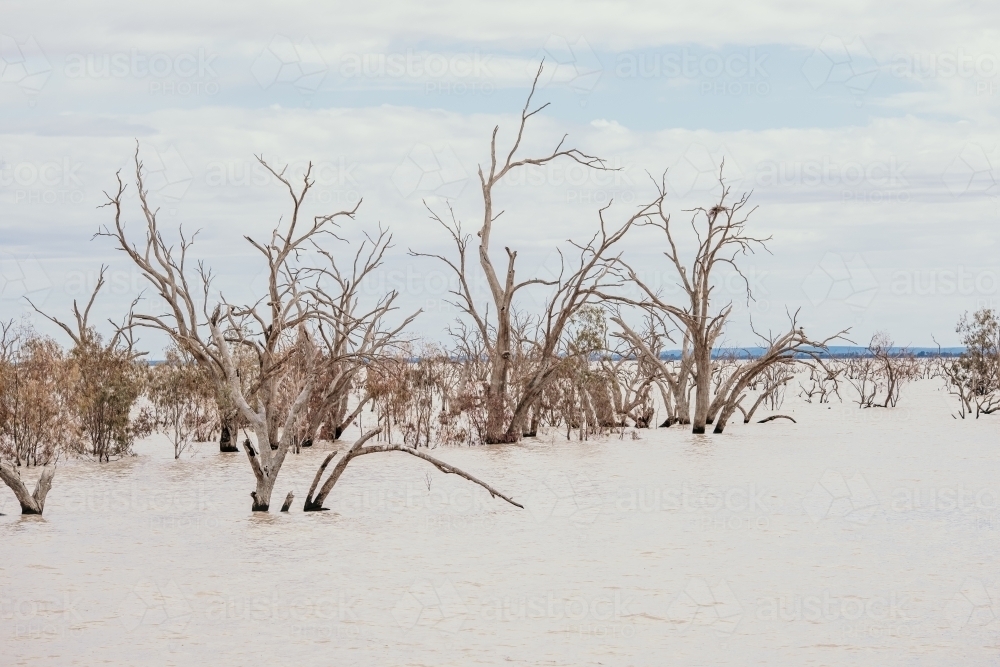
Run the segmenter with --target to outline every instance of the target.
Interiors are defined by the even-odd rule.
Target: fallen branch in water
[[[758,423],[764,423],[769,422],[776,419],[782,418],[787,419],[794,423],[797,423],[795,419],[789,416],[785,415],[777,414],[779,415],[772,415],[763,419],[758,421]]]
[[[323,503],[351,460],[359,456],[383,452],[402,452],[429,462],[444,473],[458,475],[486,489],[494,499],[498,497],[519,508],[523,509],[522,505],[478,478],[436,458],[409,446],[385,444],[364,446],[366,442],[382,430],[374,429],[357,440],[339,461],[315,497],[313,495],[326,468],[338,451],[328,454],[315,475],[304,505],[304,511],[324,511]]]

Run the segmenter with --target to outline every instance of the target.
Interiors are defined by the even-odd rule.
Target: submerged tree
[[[679,305],[668,302],[662,291],[648,284],[627,264],[620,261],[630,279],[639,289],[640,297],[636,299],[613,295],[608,298],[637,306],[644,311],[673,322],[683,332],[685,347],[690,346],[691,363],[690,370],[694,385],[695,401],[692,419],[692,432],[705,433],[707,423],[716,422],[715,432],[722,432],[729,417],[738,408],[745,389],[772,364],[785,364],[797,354],[813,355],[825,349],[829,342],[842,336],[846,330],[820,341],[809,338],[798,324],[795,314],[789,316],[789,329],[781,334],[758,335],[766,345],[764,353],[751,362],[735,364],[716,389],[712,385],[717,370],[713,353],[732,312],[733,302],[717,304],[713,298],[713,272],[721,266],[728,266],[743,280],[748,301],[753,298],[749,285],[738,264],[739,257],[752,253],[759,248],[765,249],[770,238],[754,237],[747,232],[746,224],[754,209],[749,208],[749,193],[733,199],[723,177],[723,164],[719,174],[720,196],[712,206],[689,209],[694,251],[686,253],[670,215],[664,208],[667,195],[665,175],[656,185],[657,195],[652,206],[654,214],[641,224],[662,231],[665,243],[664,255],[675,272],[686,303]],[[642,337],[619,321],[628,340],[637,346],[643,345]],[[652,360],[651,350],[646,355]]]
[[[509,149],[500,149],[497,139],[499,126],[494,127],[491,138],[489,164],[478,169],[484,216],[475,240],[465,233],[450,206],[446,215],[431,209],[431,217],[446,229],[456,249],[452,256],[410,252],[415,256],[432,257],[442,262],[457,276],[453,305],[468,318],[458,328],[461,349],[479,348],[485,372],[482,390],[471,397],[485,416],[483,442],[491,444],[517,441],[523,436],[531,411],[562,365],[570,362],[574,356],[564,346],[564,332],[580,310],[597,299],[599,292],[619,284],[612,251],[633,225],[655,208],[655,203],[647,205],[616,226],[606,221],[607,207],[598,210],[598,229],[586,242],[570,242],[575,259],[569,262],[560,250],[563,261],[559,275],[552,279],[533,276],[519,281],[516,276],[517,250],[504,246],[506,262],[494,263],[492,242],[497,223],[504,212],[497,204],[497,192],[506,177],[517,171],[569,160],[587,169],[607,170],[604,160],[575,148],[565,148],[565,135],[551,151],[533,158],[520,154],[529,120],[549,105],[531,106],[542,69],[540,65]],[[540,315],[534,319],[520,309],[516,299],[524,288],[548,289],[548,297]],[[476,261],[490,290],[487,303],[478,303],[471,287],[470,265]],[[514,378],[514,368],[520,368],[521,376]]]
[[[880,407],[884,408],[895,407],[898,402],[902,387],[919,376],[920,370],[915,358],[907,348],[895,348],[892,340],[886,332],[876,332],[864,352],[847,358],[844,363],[844,377],[857,393],[856,401],[860,408]]]
[[[75,370],[72,380],[73,407],[88,445],[88,453],[99,462],[107,462],[112,458],[128,455],[135,440],[149,434],[152,425],[148,415],[143,411],[134,417],[133,408],[144,391],[147,366],[137,359],[145,354],[135,351],[132,333],[128,323],[115,327],[115,333],[106,342],[88,320],[94,303],[105,283],[104,276],[107,267],[102,267],[97,283],[82,312],[74,299],[72,310],[75,322],[71,326],[31,305],[40,314],[61,328],[73,342],[68,359]]]
[[[970,315],[964,313],[955,329],[961,336],[965,350],[958,358],[944,364],[943,371],[950,392],[959,399],[958,416],[964,419],[968,414],[977,418],[983,414],[990,414],[1000,409],[1000,318],[995,310],[983,308]]]
[[[151,369],[147,395],[154,407],[157,426],[165,430],[173,446],[174,458],[178,459],[199,435],[205,433],[205,425],[211,418],[210,411],[214,399],[212,386],[206,381],[205,370],[175,345],[168,348],[164,360]]]
[[[341,363],[370,363],[395,342],[416,313],[394,326],[386,321],[395,308],[396,292],[389,292],[372,307],[356,309],[355,284],[339,283],[334,253],[327,243],[341,240],[335,233],[341,220],[353,220],[361,202],[352,209],[308,217],[303,208],[314,182],[310,162],[298,184],[259,157],[258,161],[288,193],[292,210],[264,242],[245,237],[266,265],[266,290],[255,302],[240,304],[210,297],[212,273],[203,263],[190,267],[188,254],[194,240],[180,229],[178,246],[168,243],[160,229],[155,208],[151,206],[137,149],[135,156],[135,180],[145,233],[144,242],[138,245],[128,239],[123,216],[125,185],[118,173],[118,187],[105,204],[114,210],[114,226],[104,228],[100,234],[113,238],[149,282],[166,307],[164,313],[145,312],[132,314],[131,324],[161,331],[205,369],[218,391],[236,407],[257,442],[245,441],[245,452],[257,483],[251,494],[253,511],[268,511],[275,482],[288,452],[301,444],[309,403],[334,365]],[[366,266],[377,265],[390,238],[383,234],[358,249],[354,261]],[[237,363],[239,350],[247,350],[252,361],[248,379]],[[344,346],[330,345],[330,330],[344,333]],[[319,255],[326,263],[300,264]],[[282,509],[289,507],[292,497],[290,492]],[[336,291],[338,283],[344,291],[339,297]]]
[[[72,449],[76,441],[77,431],[68,388],[71,370],[63,352],[53,340],[38,336],[30,327],[19,327],[12,322],[0,322],[0,479],[13,491],[21,506],[23,514],[42,514],[47,495],[52,485],[56,461],[61,453]],[[30,492],[21,478],[20,470],[32,466],[43,466],[34,491]]]

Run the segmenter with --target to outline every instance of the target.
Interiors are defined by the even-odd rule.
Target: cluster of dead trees
[[[865,353],[848,357],[833,365],[839,373],[855,390],[855,400],[861,408],[880,407],[884,408],[895,407],[898,403],[902,386],[920,377],[921,367],[914,355],[907,348],[895,348],[892,339],[884,332],[877,332],[871,340]]]
[[[963,314],[955,328],[960,335],[964,351],[956,356],[945,355],[940,352],[920,358],[906,347],[896,347],[886,332],[877,332],[864,352],[838,358],[828,358],[817,364],[808,363],[809,380],[799,380],[800,396],[808,402],[828,403],[835,397],[842,401],[841,388],[845,384],[854,390],[847,395],[861,408],[891,408],[897,405],[903,387],[916,380],[943,379],[946,390],[957,399],[958,408],[953,417],[962,419],[991,414],[1000,410],[1000,317],[994,309],[984,308],[972,314]]]
[[[214,293],[212,269],[190,257],[195,235],[182,229],[163,230],[145,184],[145,171],[136,151],[128,186],[134,187],[138,206],[127,211],[126,180],[119,171],[116,188],[107,193],[111,222],[99,231],[136,267],[150,287],[104,343],[87,321],[93,297],[71,327],[50,316],[73,340],[66,367],[90,363],[108,364],[108,375],[81,373],[66,382],[88,397],[75,414],[97,461],[124,454],[135,437],[155,426],[168,433],[178,457],[190,442],[218,432],[223,451],[243,450],[257,481],[251,494],[253,511],[267,511],[284,458],[319,439],[337,441],[350,424],[370,423],[323,479],[336,451],[321,464],[302,508],[317,511],[351,460],[367,453],[403,452],[485,487],[492,495],[516,503],[486,483],[431,456],[426,449],[441,443],[511,443],[551,426],[586,437],[615,429],[681,425],[701,434],[711,425],[718,434],[738,412],[749,423],[758,407],[780,405],[796,359],[819,360],[830,342],[846,333],[809,337],[791,312],[785,329],[761,334],[755,353],[717,354],[734,305],[714,293],[722,270],[740,272],[740,257],[765,248],[767,241],[748,232],[749,196],[732,194],[721,173],[713,202],[685,212],[683,224],[676,224],[667,209],[666,177],[651,180],[650,200],[624,213],[608,204],[577,226],[593,232],[562,245],[557,276],[518,275],[518,251],[500,240],[516,210],[505,215],[506,184],[528,171],[563,162],[591,171],[610,171],[607,161],[557,140],[551,150],[529,152],[528,125],[547,106],[533,104],[539,73],[507,141],[495,126],[478,176],[482,211],[470,235],[453,208],[427,206],[432,221],[443,228],[450,250],[434,253],[411,251],[411,256],[442,264],[453,276],[451,300],[460,312],[445,349],[419,348],[405,333],[419,312],[399,313],[394,290],[369,300],[358,286],[381,267],[393,237],[382,227],[352,232],[360,207],[333,212],[311,211],[312,167],[297,175],[257,158],[284,191],[289,209],[266,239],[245,237],[264,269],[267,284],[253,302],[234,302]],[[644,282],[618,249],[628,234],[645,233],[660,249],[680,288],[680,303],[666,297],[661,286]],[[165,335],[171,342],[164,361],[141,374],[133,339],[145,329]],[[26,449],[15,460],[49,460]],[[144,420],[134,410],[141,395],[148,404]],[[472,290],[479,277],[485,278],[486,295]],[[680,347],[678,359],[665,358],[667,347]],[[289,492],[281,509],[290,508],[294,495]],[[12,366],[28,372],[29,366],[15,359]],[[745,298],[754,299],[747,280]]]

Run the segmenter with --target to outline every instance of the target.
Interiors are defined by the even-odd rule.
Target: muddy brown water
[[[722,436],[696,436],[674,427],[581,442],[554,434],[513,446],[435,450],[437,455],[492,483],[527,506],[518,511],[463,481],[401,454],[380,455],[354,460],[328,501],[330,512],[303,514],[300,507],[312,475],[330,445],[324,443],[286,461],[272,504],[294,489],[297,496],[292,513],[251,514],[252,475],[243,454],[220,454],[207,444],[176,462],[165,439],[155,437],[137,446],[138,456],[104,465],[73,461],[60,466],[43,517],[21,517],[9,490],[0,495],[0,663],[7,665],[462,665],[489,664],[598,665],[996,665],[1000,650],[1000,416],[957,422],[936,380],[907,386],[896,410],[860,410],[848,404],[809,405],[791,397],[780,411],[799,420],[746,425],[735,423]]]

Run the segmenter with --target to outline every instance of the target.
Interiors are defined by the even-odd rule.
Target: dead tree
[[[645,217],[655,204],[648,205],[614,229],[605,221],[606,207],[598,211],[599,231],[586,242],[571,244],[578,252],[578,260],[567,269],[564,262],[559,276],[552,280],[534,277],[519,282],[515,276],[517,251],[505,246],[506,268],[498,270],[491,255],[494,225],[504,212],[495,206],[495,189],[511,172],[534,166],[543,166],[558,160],[569,160],[589,169],[603,170],[607,168],[603,160],[574,148],[564,148],[565,136],[552,151],[540,157],[524,157],[519,155],[528,121],[548,104],[532,108],[532,102],[542,70],[540,66],[522,112],[514,140],[509,150],[503,155],[497,145],[498,125],[494,128],[490,144],[490,161],[485,170],[481,164],[478,172],[484,209],[482,223],[478,233],[477,260],[489,286],[490,304],[486,309],[478,303],[470,287],[468,257],[471,237],[465,234],[450,206],[447,217],[429,208],[431,217],[448,231],[457,251],[453,257],[411,252],[415,256],[432,257],[442,262],[454,272],[457,282],[452,304],[470,319],[476,334],[484,343],[488,378],[482,400],[485,413],[485,443],[513,442],[521,438],[525,421],[533,406],[566,358],[560,350],[563,333],[571,319],[602,290],[618,284],[611,251],[636,221]],[[511,374],[519,353],[515,344],[514,327],[518,309],[514,299],[519,291],[532,286],[548,288],[551,294],[538,320],[530,347],[534,363],[521,380],[518,395],[512,395]]]
[[[720,167],[719,182],[721,193],[717,202],[708,208],[700,207],[688,210],[695,246],[693,257],[685,257],[669,213],[663,208],[667,193],[665,175],[656,185],[658,193],[653,206],[655,214],[642,224],[663,231],[666,242],[665,256],[676,272],[686,303],[678,305],[667,302],[662,292],[647,284],[626,264],[621,263],[632,282],[639,287],[640,299],[611,296],[617,301],[638,306],[647,312],[656,313],[675,322],[690,343],[695,394],[692,432],[702,434],[721,409],[724,418],[716,426],[716,432],[721,432],[725,421],[736,408],[742,390],[766,364],[777,363],[788,354],[813,344],[793,322],[789,332],[773,340],[763,358],[741,366],[724,381],[713,395],[713,352],[732,311],[732,301],[715,308],[712,300],[714,268],[727,264],[744,280],[748,300],[753,298],[748,282],[737,264],[738,256],[753,253],[755,248],[765,248],[770,238],[756,238],[746,232],[746,223],[754,209],[749,209],[749,194],[745,193],[738,199],[732,201]]]
[[[141,211],[145,221],[145,244],[137,246],[128,239],[123,218],[124,183],[118,173],[118,190],[107,199],[114,212],[114,227],[105,227],[99,234],[113,238],[150,283],[166,305],[166,313],[132,313],[132,324],[161,331],[206,369],[218,389],[236,406],[257,441],[245,440],[244,449],[257,483],[251,494],[253,511],[268,511],[273,487],[289,449],[300,444],[305,411],[325,364],[344,361],[362,363],[373,359],[372,349],[350,346],[337,356],[323,355],[323,330],[346,321],[348,334],[386,346],[415,315],[396,327],[384,327],[383,318],[391,309],[395,293],[387,295],[367,314],[352,309],[355,301],[340,302],[324,292],[323,278],[338,275],[334,268],[296,266],[295,261],[309,248],[318,249],[332,264],[333,258],[320,242],[333,236],[340,218],[353,219],[359,207],[330,214],[315,215],[308,222],[302,207],[313,184],[311,163],[307,166],[299,186],[259,157],[260,164],[284,187],[291,199],[291,213],[266,242],[244,237],[261,255],[267,266],[267,293],[254,303],[239,306],[221,298],[210,304],[211,271],[200,262],[193,272],[187,262],[192,240],[179,231],[179,247],[170,246],[159,229],[156,210],[149,203],[137,150],[135,157],[135,177]],[[254,363],[249,381],[240,374],[236,351],[249,350]],[[283,393],[294,398],[283,400]]]
[[[915,358],[907,348],[895,349],[893,342],[885,332],[878,332],[873,337],[868,349],[869,353],[875,361],[880,378],[884,385],[885,399],[880,407],[895,407],[898,402],[902,386],[918,377],[919,369]]]
[[[854,387],[858,394],[857,402],[860,408],[880,407],[885,408],[896,406],[903,385],[917,377],[918,367],[912,354],[905,349],[895,350],[891,339],[883,332],[876,332],[864,353],[851,356],[846,361],[846,379]]]
[[[51,488],[56,466],[44,466],[33,492],[29,492],[20,475],[19,470],[8,462],[0,461],[0,478],[14,493],[20,505],[24,515],[39,515],[43,513],[46,497]]]
[[[615,412],[620,418],[617,426],[625,426],[628,418],[636,428],[650,428],[655,411],[652,398],[652,390],[654,386],[659,390],[669,414],[667,419],[672,423],[674,416],[674,402],[663,384],[660,358],[663,344],[652,318],[648,317],[642,334],[645,345],[637,346],[621,333],[614,334],[622,342],[611,353],[601,356],[600,363],[608,380]]]
[[[845,379],[855,390],[857,394],[856,401],[860,408],[869,408],[874,406],[879,389],[878,372],[876,363],[870,355],[864,353],[860,354],[853,354],[845,359]]]
[[[806,402],[812,403],[815,396],[819,403],[829,403],[832,396],[836,395],[838,399],[842,400],[839,391],[839,380],[845,371],[844,365],[834,360],[828,360],[820,364],[808,364],[809,370],[809,386],[805,386],[799,381],[800,395],[806,398]]]
[[[360,304],[359,289],[365,279],[382,265],[385,252],[392,247],[392,235],[380,227],[376,236],[367,235],[357,248],[350,264],[350,271],[343,269],[332,251],[317,247],[318,253],[326,259],[325,265],[303,270],[302,277],[314,279],[311,287],[305,291],[314,307],[317,341],[321,349],[316,390],[309,407],[305,439],[309,441],[316,437],[322,425],[335,441],[357,417],[372,398],[370,394],[362,393],[354,409],[348,412],[348,400],[352,389],[363,386],[359,378],[364,371],[396,355],[406,341],[401,333],[419,315],[418,311],[404,318],[398,325],[388,325],[387,320],[396,308],[397,292],[391,291],[381,297],[373,304]]]
[[[614,425],[625,426],[630,418],[635,428],[649,428],[654,414],[651,391],[658,373],[655,368],[643,357],[627,351],[618,353],[613,356],[605,355],[600,361],[617,419]]]
[[[737,406],[744,418],[744,423],[750,422],[755,412],[762,404],[770,403],[770,409],[777,409],[782,403],[784,386],[794,378],[794,361],[786,364],[774,364],[767,366],[748,387],[753,388],[758,385],[759,394],[749,410],[744,409],[741,403],[742,397],[737,400]]]
[[[774,334],[760,337],[768,343],[766,349],[759,355],[737,366],[719,388],[709,405],[708,419],[715,422],[714,433],[722,433],[729,419],[736,410],[743,399],[745,390],[764,373],[776,366],[791,367],[796,357],[800,356],[817,360],[827,350],[830,343],[843,338],[845,330],[825,339],[817,340],[809,338],[798,324],[798,311],[789,315],[790,325],[788,330],[780,334]],[[783,378],[779,384],[785,383]]]
[[[668,414],[662,426],[669,427],[674,424],[690,424],[690,382],[693,371],[694,358],[690,350],[689,338],[685,335],[680,362],[675,365],[662,357],[664,340],[671,340],[667,331],[663,314],[650,309],[646,314],[646,329],[640,333],[627,324],[620,313],[609,318],[621,329],[615,335],[629,343],[638,359],[655,373],[654,380],[660,390],[662,399]]]
[[[353,218],[360,203],[354,209],[313,216],[311,221],[303,220],[303,203],[313,184],[311,162],[297,188],[289,178],[258,156],[258,161],[286,188],[291,200],[291,211],[286,223],[274,229],[269,240],[261,242],[245,237],[264,259],[267,267],[267,293],[255,303],[240,306],[225,301],[209,304],[212,271],[200,262],[193,270],[187,257],[195,236],[187,238],[181,228],[177,248],[167,242],[158,225],[157,210],[150,205],[137,149],[135,156],[135,180],[145,227],[145,242],[138,246],[128,239],[123,218],[123,196],[126,189],[119,171],[117,191],[106,196],[114,214],[114,226],[102,228],[101,235],[112,237],[142,273],[165,304],[166,313],[133,313],[134,325],[159,330],[206,369],[219,391],[237,408],[248,427],[256,436],[256,444],[246,444],[245,452],[256,479],[256,487],[251,494],[253,511],[268,511],[272,489],[294,436],[294,427],[314,388],[315,366],[319,353],[309,329],[312,308],[302,293],[292,260],[313,241],[331,232],[339,218]],[[297,359],[308,369],[290,405],[282,406],[278,400],[278,387],[286,366]],[[239,374],[236,350],[249,349],[255,362],[253,383],[248,391]]]

